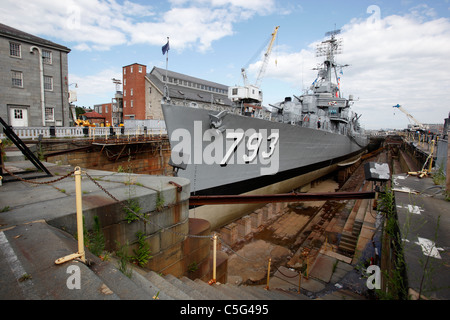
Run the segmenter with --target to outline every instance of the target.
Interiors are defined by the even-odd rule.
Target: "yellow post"
[[[307,255],[306,260],[306,266],[307,264],[306,269],[306,279],[310,278],[309,277],[309,258]]]
[[[432,140],[431,143],[431,147],[430,156],[431,154],[429,168],[428,172],[431,173],[433,160],[434,148],[435,140]]]
[[[217,239],[218,237],[216,233],[215,233],[213,237],[213,274],[212,279],[207,283],[210,285],[211,285],[217,282],[216,277],[216,268],[217,250]]]
[[[214,283],[216,282],[216,278],[217,256],[217,235],[215,232],[213,239],[213,279]]]
[[[84,239],[83,224],[83,218],[82,201],[81,178],[81,168],[76,166],[75,171],[76,194],[77,221],[78,243],[78,254],[80,254],[82,262],[85,263]]]
[[[57,264],[61,264],[68,261],[78,258],[84,263],[86,262],[85,256],[84,245],[83,222],[82,198],[81,183],[81,171],[80,167],[76,167],[74,171],[76,188],[75,187],[76,195],[76,204],[77,228],[78,248],[78,252],[58,259],[54,262]]]
[[[270,257],[268,263],[267,279],[267,284],[265,288],[267,290],[269,290],[270,275],[271,259]]]

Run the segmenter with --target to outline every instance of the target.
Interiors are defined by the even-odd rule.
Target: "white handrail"
[[[29,139],[33,140],[38,139],[41,134],[43,138],[49,138],[53,137],[62,138],[85,137],[111,137],[111,128],[117,137],[122,135],[132,137],[138,135],[163,135],[167,134],[166,128],[153,127],[144,129],[140,127],[135,128],[115,127],[12,127],[13,130],[20,139]],[[0,138],[2,139],[6,138],[5,133],[0,133]],[[50,131],[54,129],[54,133]]]

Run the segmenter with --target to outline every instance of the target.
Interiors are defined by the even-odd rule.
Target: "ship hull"
[[[338,164],[360,156],[364,151],[368,143],[366,137],[353,137],[304,127],[228,113],[222,119],[220,129],[211,129],[210,113],[216,115],[220,112],[216,111],[166,104],[162,106],[172,150],[172,156],[181,149],[186,163],[185,169],[178,169],[178,176],[191,180],[191,194],[201,195],[250,194],[263,194],[289,192],[337,169]],[[225,206],[215,206],[213,210],[204,207],[191,210],[197,218],[204,218],[211,222],[213,228],[221,226],[235,219],[244,212],[253,209],[254,205],[229,205]],[[252,154],[247,148],[251,148],[247,138],[255,133],[263,133],[264,138],[257,156],[249,163],[242,162],[240,151],[245,155]],[[233,139],[228,139],[228,132],[249,132],[232,154],[225,166],[220,164],[232,147]],[[261,155],[271,153],[271,158],[265,158]],[[215,161],[208,159],[211,155],[215,157]],[[215,139],[220,135],[224,139]],[[275,132],[278,138],[272,137]],[[182,144],[186,148],[179,148]]]

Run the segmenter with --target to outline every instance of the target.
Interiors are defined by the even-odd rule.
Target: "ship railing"
[[[241,109],[242,108],[225,105],[209,104],[203,104],[200,108],[207,110],[218,111],[216,112],[226,111],[231,114],[241,115]],[[278,121],[273,117],[272,116],[271,112],[258,110],[258,111],[253,117],[259,118],[265,120],[274,122]]]

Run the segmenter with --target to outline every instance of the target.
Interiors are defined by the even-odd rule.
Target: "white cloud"
[[[264,15],[268,14],[273,13],[276,6],[275,0],[248,0],[244,1],[240,0],[172,0],[171,3],[175,6],[190,5],[188,6],[216,8],[220,7],[225,8],[230,8],[233,10],[246,11],[256,13],[260,15]]]
[[[4,0],[0,12],[0,22],[33,34],[49,37],[75,43],[72,47],[76,50],[108,50],[114,46],[129,44],[141,44],[162,45],[167,35],[171,37],[172,49],[181,50],[188,48],[194,48],[202,52],[208,51],[214,41],[233,34],[233,24],[249,19],[257,14],[264,15],[271,13],[275,8],[275,0],[194,0],[190,1],[180,0],[171,1],[171,8],[163,12],[156,12],[151,5],[142,5],[127,0],[121,4],[115,0],[73,0],[63,1],[43,0],[26,1]],[[17,14],[21,16],[20,22],[17,18]]]
[[[236,19],[236,13],[220,9],[212,9],[191,7],[189,8],[173,8],[163,15],[161,21],[155,22],[144,22],[133,25],[132,34],[130,29],[131,43],[147,43],[157,45],[161,45],[165,43],[166,36],[170,36],[171,48],[177,50],[182,50],[187,47],[195,47],[200,51],[205,51],[210,49],[212,42],[233,34],[232,24]]]
[[[74,103],[80,106],[84,105],[85,107],[92,106],[91,104],[85,104],[85,101],[99,101],[99,103],[103,103],[106,101],[110,101],[112,95],[115,91],[115,86],[112,81],[112,78],[122,79],[122,76],[120,70],[119,71],[115,68],[116,69],[106,69],[101,71],[96,74],[85,76],[81,76],[74,74],[69,74],[70,83],[77,83],[77,95],[80,101]]]
[[[443,119],[448,115],[450,109],[446,103],[450,84],[450,60],[448,56],[450,49],[450,20],[445,18],[433,19],[433,11],[426,7],[411,9],[412,14],[404,16],[393,15],[374,21],[370,19],[364,20],[354,20],[344,26],[339,37],[343,38],[343,54],[337,57],[337,63],[351,65],[343,70],[344,74],[341,78],[341,87],[345,96],[352,94],[360,100],[354,104],[354,111],[363,114],[361,120],[366,129],[385,128],[405,128],[409,122],[404,114],[396,111],[391,107],[399,103],[417,119],[424,123],[443,123]],[[315,44],[311,44],[308,49],[297,52],[278,52],[278,64],[269,63],[265,81],[269,78],[280,80],[296,88],[293,94],[301,94],[302,83],[310,86],[316,75],[310,69],[322,60],[314,57]],[[263,85],[266,97],[272,96],[271,88]],[[251,69],[258,69],[261,64],[254,64]]]

